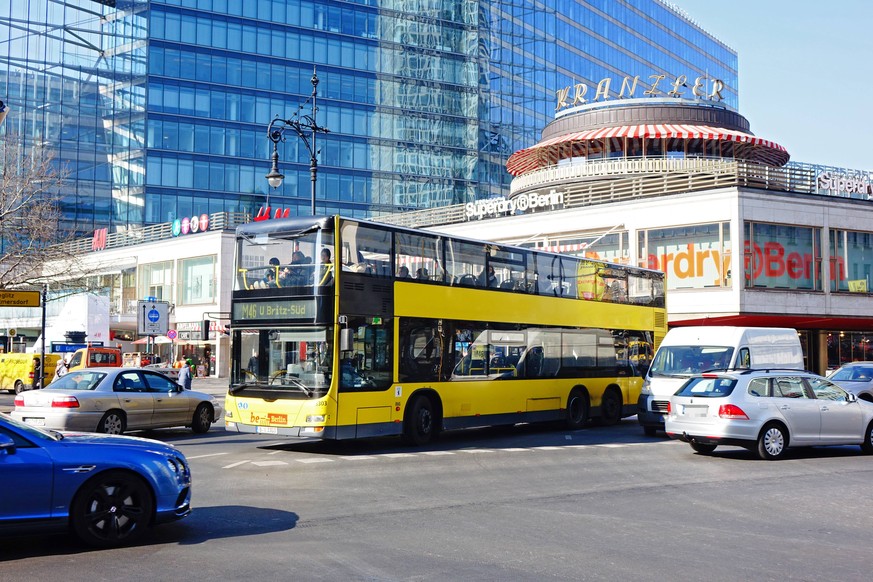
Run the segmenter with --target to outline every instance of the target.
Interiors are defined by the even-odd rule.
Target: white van
[[[756,369],[773,368],[804,369],[803,353],[796,330],[787,328],[738,327],[720,326],[674,327],[666,335],[658,348],[646,375],[638,402],[637,418],[646,435],[654,435],[657,430],[663,430],[669,399],[692,374],[713,370],[752,368]]]

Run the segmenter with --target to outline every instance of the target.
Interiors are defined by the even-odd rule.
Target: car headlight
[[[168,457],[166,460],[171,472],[175,475],[178,482],[183,484],[189,482],[190,478],[190,472],[185,462],[178,458],[174,458]]]
[[[650,395],[652,394],[651,390],[651,386],[649,382],[648,381],[644,381],[642,386],[641,389],[641,394],[644,395]]]

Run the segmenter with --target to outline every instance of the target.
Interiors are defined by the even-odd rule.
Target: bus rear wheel
[[[403,438],[406,443],[418,446],[430,443],[436,436],[438,432],[438,420],[433,401],[428,396],[420,395],[413,398],[408,408],[405,416]]]
[[[579,429],[584,427],[588,420],[589,414],[589,405],[587,396],[580,388],[574,388],[571,392],[568,398],[565,423],[567,428],[572,429]]]

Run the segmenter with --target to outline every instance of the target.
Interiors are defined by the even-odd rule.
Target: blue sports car
[[[21,423],[0,412],[0,479],[4,493],[0,497],[0,535],[17,534],[22,532],[69,528],[85,543],[98,547],[111,547],[135,542],[153,525],[183,518],[190,513],[191,483],[190,469],[184,455],[173,446],[150,439],[113,435],[66,433],[45,430]]]

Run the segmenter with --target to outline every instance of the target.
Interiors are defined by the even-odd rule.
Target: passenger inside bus
[[[280,264],[278,257],[272,257],[269,261],[269,265],[264,274],[262,281],[264,287],[277,287],[276,279],[277,271]]]
[[[408,279],[412,277],[411,276],[408,267],[404,265],[405,266],[401,266],[398,272],[398,278],[404,279]]]
[[[317,284],[321,286],[328,286],[333,284],[333,266],[331,260],[331,250],[325,247],[320,251],[320,267],[318,271],[318,279]]]
[[[299,250],[293,252],[290,266],[283,269],[280,274],[280,283],[283,287],[288,286],[297,286],[306,284],[307,276],[307,268],[300,266],[312,262]]]
[[[418,269],[417,269],[415,278],[419,280],[429,280],[429,276],[428,271],[426,268],[422,267]]]
[[[497,288],[500,284],[492,265],[488,265],[480,274],[478,278],[478,285],[482,287]]]

